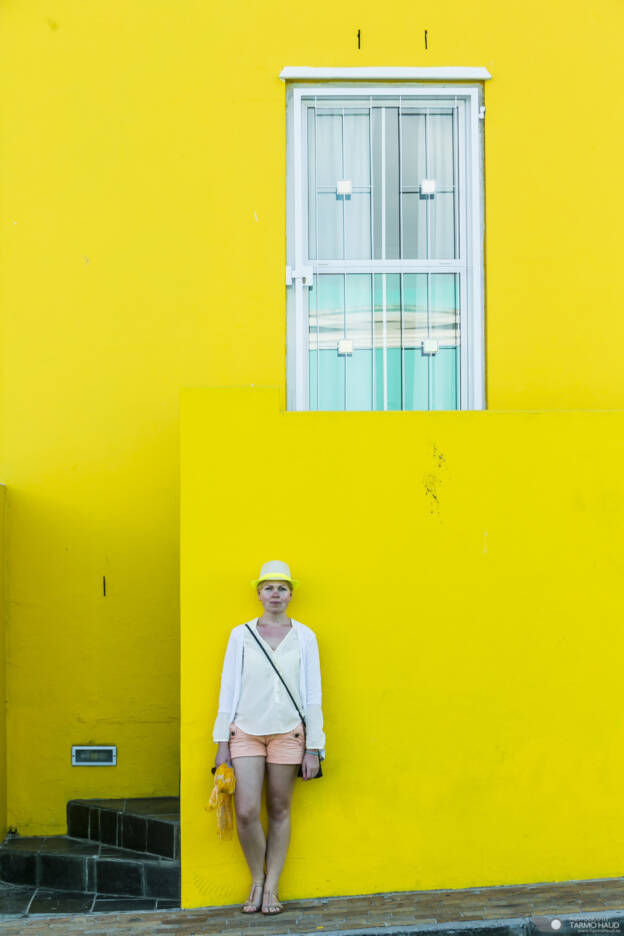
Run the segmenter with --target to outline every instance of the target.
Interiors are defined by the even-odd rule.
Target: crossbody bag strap
[[[245,624],[245,625],[256,641],[280,679],[286,690],[297,711],[305,729],[305,719],[300,711],[294,698],[282,676],[260,641],[257,636],[249,626],[249,624]],[[256,624],[259,620],[258,618]]]

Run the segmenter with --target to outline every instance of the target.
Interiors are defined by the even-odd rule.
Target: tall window
[[[288,379],[290,408],[318,410],[442,410],[483,407],[482,203],[478,88],[308,87],[290,88],[288,138]]]

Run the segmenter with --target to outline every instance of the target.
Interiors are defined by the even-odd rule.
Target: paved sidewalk
[[[271,936],[288,933],[311,934],[351,933],[366,930],[370,933],[414,933],[439,924],[458,924],[473,936],[487,929],[495,936],[507,934],[552,933],[550,917],[569,914],[606,915],[603,931],[624,936],[624,878],[583,881],[491,887],[461,890],[426,891],[287,901],[284,912],[274,917],[255,914],[247,916],[241,913],[240,905],[189,910],[46,916],[23,918],[3,917],[0,922],[2,936],[152,936],[254,936],[261,933]],[[600,933],[600,926],[591,926],[588,921],[582,928]],[[527,930],[525,918],[533,918],[532,926]],[[492,921],[506,921],[503,927],[494,926]],[[570,932],[565,924],[558,933]]]

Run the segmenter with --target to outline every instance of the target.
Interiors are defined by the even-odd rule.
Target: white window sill
[[[488,80],[492,77],[486,67],[449,66],[429,67],[332,67],[286,66],[280,73],[279,78],[283,80],[342,80],[346,79],[355,80],[387,79],[392,80],[429,80],[442,81],[446,80],[459,81],[471,80],[476,81]]]

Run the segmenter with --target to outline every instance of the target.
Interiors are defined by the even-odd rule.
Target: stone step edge
[[[299,932],[296,936],[380,936],[426,936],[433,934],[440,936],[499,936],[545,936],[545,934],[594,933],[604,933],[608,928],[619,936],[624,932],[624,909],[622,910],[590,911],[578,913],[564,913],[536,914],[532,916],[446,922],[437,924],[385,925],[374,925],[352,929],[327,929]],[[555,919],[561,922],[561,928],[552,928],[548,922]],[[618,924],[610,927],[594,925],[597,921],[606,924]],[[539,927],[534,921],[540,920]],[[284,901],[287,910],[288,901]]]
[[[171,858],[180,858],[180,821],[102,806],[93,803],[74,799],[67,802],[66,811],[68,835],[81,841],[99,842],[116,847]]]
[[[146,858],[142,859],[137,858],[133,859],[122,858],[118,859],[113,856],[86,856],[89,857],[95,857],[110,858],[113,860],[125,860],[132,861],[151,860],[161,859],[162,861],[175,862],[179,863],[180,859],[154,852],[143,851],[139,849],[129,849],[123,846],[114,845],[101,841],[101,839],[91,839],[68,834],[62,837],[64,837],[80,843],[89,844],[99,844],[107,848],[113,848],[122,851],[135,851]],[[4,843],[0,843],[0,849],[7,844],[6,839]],[[41,836],[41,838],[50,838],[53,836]]]
[[[41,855],[53,856],[66,859],[75,859],[122,862],[142,865],[146,863],[168,867],[180,867],[180,859],[147,852],[139,852],[137,857],[131,858],[126,856],[77,854],[70,852],[61,852],[43,849],[33,850],[27,848],[11,849],[10,845],[11,839],[5,840],[0,844],[0,853],[7,852],[32,856]],[[58,836],[62,838],[67,838],[80,843],[93,844],[94,840],[80,838],[73,836]],[[129,850],[119,846],[108,845],[100,842],[95,842],[109,849],[115,849],[120,852]],[[54,836],[41,836],[41,838],[51,838]],[[23,838],[19,837],[15,841],[23,841]]]
[[[114,806],[106,805],[100,805],[96,800],[92,800],[75,798],[67,801],[66,807],[73,805],[82,805],[87,807],[104,811],[115,812],[124,815],[131,815],[137,818],[148,818],[153,820],[167,822],[173,824],[178,824],[181,819],[160,819],[158,813],[154,814],[136,813],[131,810],[124,810]]]
[[[7,868],[8,877],[1,877],[0,881],[8,884],[57,889],[55,890],[88,894],[105,894],[120,897],[145,897],[157,899],[178,899],[178,895],[161,892],[161,887],[155,883],[153,875],[163,871],[169,874],[181,873],[180,862],[172,859],[161,861],[118,859],[101,856],[70,855],[47,852],[32,852],[25,849],[13,850],[0,848],[0,855],[7,854],[17,856],[25,861],[34,859],[34,868],[26,866],[13,873]],[[122,888],[118,890],[110,886],[110,881],[99,881],[98,869],[105,870],[106,865],[115,865],[115,874],[126,878],[134,872],[140,883],[140,893]],[[65,862],[69,871],[75,872],[77,861],[84,862],[81,874],[82,882],[68,881],[67,886],[62,886],[57,877],[59,866]],[[41,866],[40,857],[52,857],[56,860],[57,876],[56,882],[46,881],[46,875]],[[98,884],[109,884],[98,890]],[[153,883],[149,883],[150,876]]]
[[[154,852],[145,851],[137,849],[129,849],[123,846],[109,844],[98,839],[83,838],[79,836],[66,834],[59,836],[79,843],[90,844],[99,844],[107,848],[112,848],[121,851],[135,851],[145,858],[137,857],[133,859],[122,856],[119,860],[114,856],[86,856],[89,857],[95,857],[110,858],[114,860],[143,861],[141,860],[158,859],[168,862],[175,862],[179,863],[180,859]],[[41,838],[52,838],[55,836],[41,836]],[[0,844],[0,848],[7,843],[6,839],[5,842]]]

